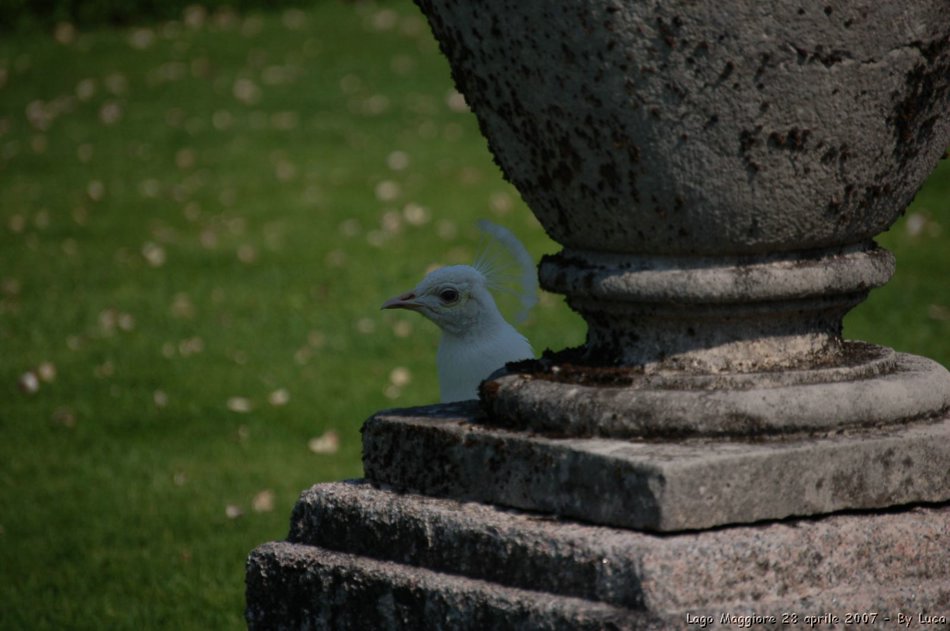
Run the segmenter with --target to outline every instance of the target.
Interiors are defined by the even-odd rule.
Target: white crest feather
[[[538,285],[536,268],[530,253],[512,232],[502,226],[483,219],[477,222],[478,227],[492,239],[479,255],[473,266],[488,278],[490,287],[515,294],[519,304],[519,310],[515,317],[516,323],[523,323],[527,318],[531,310],[538,303]],[[493,244],[501,247],[506,257],[492,249]],[[506,264],[503,258],[509,258],[511,263]],[[514,287],[510,284],[509,279],[514,279]]]

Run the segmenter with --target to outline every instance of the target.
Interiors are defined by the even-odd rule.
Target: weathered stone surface
[[[450,64],[457,87],[464,93],[499,165],[550,235],[565,248],[540,264],[542,286],[562,294],[588,324],[585,358],[600,364],[710,374],[777,371],[834,356],[841,346],[842,316],[890,276],[894,261],[872,241],[899,216],[950,144],[950,7],[945,0],[892,3],[858,1],[808,7],[778,2],[751,5],[743,0],[709,0],[636,3],[607,0],[568,0],[554,4],[499,0],[417,0]],[[543,417],[548,426],[560,424],[573,401],[568,387],[535,392],[512,388],[495,414],[502,417],[507,409]],[[594,403],[597,418],[664,414],[664,393],[631,401],[601,392]],[[733,416],[739,394],[724,392],[705,401],[711,419]],[[792,390],[786,410],[809,405],[807,390]],[[846,410],[863,396],[856,388],[841,401]],[[949,379],[931,392],[950,400]],[[909,380],[906,400],[913,400],[916,384]],[[910,416],[898,409],[889,421]]]
[[[896,220],[950,142],[950,6],[943,0],[904,2],[840,2],[833,5],[712,0],[647,3],[589,0],[537,3],[514,0],[417,0],[452,67],[453,78],[475,113],[498,163],[553,239],[573,250],[669,255],[770,253],[823,248],[868,241]]]
[[[823,595],[827,602],[834,591],[874,593],[884,587],[920,589],[926,582],[950,591],[950,505],[913,508],[876,514],[845,514],[673,535],[662,535],[598,526],[487,505],[392,492],[358,481],[316,485],[302,494],[291,521],[290,541],[484,580],[508,586],[603,602],[625,608],[658,612],[717,606],[738,601],[749,605],[786,602]]]
[[[492,412],[485,422],[497,426],[570,436],[595,436],[645,438],[677,438],[703,436],[765,437],[800,432],[814,432],[903,424],[907,421],[950,411],[950,372],[930,359],[874,347],[881,351],[880,357],[850,366],[837,366],[808,370],[784,370],[754,374],[693,375],[678,373],[632,375],[622,384],[573,383],[562,366],[553,364],[549,370],[535,373],[524,372],[494,377],[482,388],[483,399]],[[603,371],[620,381],[622,368]],[[583,376],[595,381],[597,373],[595,368]]]
[[[802,626],[805,616],[838,615],[841,622],[849,611],[877,612],[880,623],[898,613],[940,615],[950,607],[950,504],[874,514],[847,514],[663,536],[577,523],[529,513],[376,489],[363,482],[318,485],[303,493],[293,515],[290,542],[265,544],[249,556],[247,580],[247,619],[251,629],[488,629],[678,629],[688,627],[686,616],[757,615],[778,617],[779,623],[764,627],[782,628],[781,615],[794,615]],[[841,625],[819,624],[816,628],[836,628]]]
[[[533,591],[510,588],[495,584],[393,563],[291,543],[268,543],[257,548],[248,558],[246,619],[250,630],[296,630],[307,629],[340,631],[450,629],[479,631],[486,630],[510,630],[591,631],[617,629],[641,630],[663,628],[645,614],[621,610],[612,606]]]
[[[698,439],[669,442],[605,439],[561,439],[485,427],[476,405],[460,404],[384,412],[369,419],[363,427],[365,475],[369,480],[424,494],[474,500],[579,518],[600,524],[659,531],[675,531],[851,509],[877,508],[922,501],[950,500],[950,417],[889,428],[766,441],[719,441]]]
[[[741,256],[699,257],[651,256],[568,250],[542,259],[538,273],[543,288],[567,295],[569,305],[584,317],[588,324],[587,353],[595,358],[610,358],[625,365],[643,366],[646,370],[676,370],[688,373],[761,372],[780,368],[800,371],[820,357],[825,363],[840,350],[841,317],[866,297],[869,290],[887,282],[894,270],[894,256],[870,243],[816,251],[790,252],[758,257]]]

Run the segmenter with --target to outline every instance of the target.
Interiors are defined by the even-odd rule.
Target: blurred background
[[[0,9],[0,629],[236,628],[243,625],[243,559],[256,544],[286,537],[291,508],[299,492],[315,482],[360,477],[360,423],[378,409],[431,403],[438,399],[434,362],[438,330],[415,314],[378,310],[384,299],[411,288],[432,265],[471,262],[481,246],[474,221],[486,217],[511,229],[536,257],[556,250],[513,189],[503,181],[421,15],[410,2],[272,1],[220,3],[2,0]],[[944,160],[902,219],[879,241],[899,256],[896,277],[847,318],[845,334],[950,363],[950,169]],[[545,294],[524,330],[538,351],[582,343],[585,328],[557,296]]]

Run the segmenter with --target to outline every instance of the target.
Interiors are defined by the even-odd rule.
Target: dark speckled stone
[[[849,509],[873,509],[914,502],[950,500],[950,416],[894,426],[821,435],[793,435],[778,439],[734,440],[659,440],[592,438],[560,438],[485,426],[479,409],[471,404],[384,411],[367,421],[363,429],[365,475],[370,481],[429,495],[484,502],[578,518],[600,524],[662,532],[697,529],[800,515],[813,515]]]
[[[250,629],[685,629],[688,615],[774,615],[793,614],[803,626],[805,616],[836,615],[841,621],[852,612],[878,612],[879,624],[889,629],[898,614],[945,615],[950,605],[950,506],[919,507],[876,514],[848,514],[664,536],[595,526],[540,515],[376,489],[362,482],[317,485],[302,495],[293,514],[290,542],[266,544],[253,552],[248,563],[248,620]],[[843,624],[820,624],[815,628],[839,628]]]

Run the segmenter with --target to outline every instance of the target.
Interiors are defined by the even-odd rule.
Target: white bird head
[[[443,330],[436,359],[439,377],[441,402],[449,402],[478,398],[478,385],[506,363],[535,357],[530,342],[504,319],[489,290],[493,268],[482,258],[482,266],[457,265],[439,268],[427,274],[414,289],[390,299],[382,305],[383,309],[405,309],[419,312]],[[515,258],[521,271],[522,289],[519,296],[524,310],[536,303],[537,284],[530,255],[512,234],[500,226],[483,221],[481,228],[497,239]]]
[[[488,280],[483,273],[468,265],[455,265],[440,268],[431,272],[412,290],[390,299],[383,304],[382,309],[404,309],[416,311],[430,320],[446,333],[460,337],[495,323],[502,317],[488,289]]]

